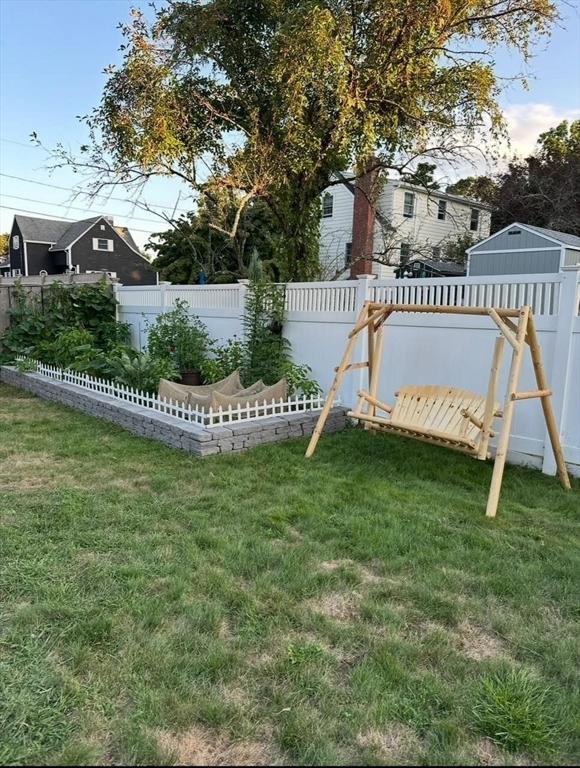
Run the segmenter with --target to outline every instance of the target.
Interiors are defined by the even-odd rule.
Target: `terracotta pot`
[[[195,386],[202,384],[201,372],[197,371],[188,371],[186,372],[182,372],[181,377],[180,383],[184,385]]]

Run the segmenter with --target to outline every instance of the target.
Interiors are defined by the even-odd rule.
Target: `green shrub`
[[[56,341],[60,334],[70,331],[90,333],[90,344],[97,349],[104,351],[129,341],[129,325],[116,322],[115,311],[116,303],[109,286],[104,282],[94,285],[65,286],[57,281],[42,289],[41,293],[26,292],[21,283],[17,283],[12,292],[13,305],[9,313],[10,325],[1,338],[2,349],[1,358],[4,362],[13,362],[18,355],[28,355],[39,359],[46,364],[59,365],[64,364],[58,358],[59,346]],[[73,337],[65,341],[69,348],[66,355],[74,348],[89,343],[87,335],[83,339]]]
[[[154,358],[173,362],[174,366],[181,372],[192,371],[201,371],[211,345],[210,337],[204,324],[195,316],[191,316],[188,312],[188,303],[178,299],[175,303],[175,309],[169,312],[158,315],[154,323],[147,323],[148,335],[147,351]]]
[[[221,346],[215,345],[213,349],[213,357],[206,359],[202,366],[202,372],[204,379],[207,383],[213,383],[226,377],[238,369],[243,369],[245,357],[245,347],[243,343],[234,336],[234,337]]]

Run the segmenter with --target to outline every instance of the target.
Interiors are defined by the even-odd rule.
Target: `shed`
[[[467,250],[468,258],[468,276],[524,274],[557,273],[565,266],[580,264],[580,237],[557,231],[515,222],[478,243]]]

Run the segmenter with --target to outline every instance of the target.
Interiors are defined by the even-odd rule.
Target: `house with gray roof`
[[[139,251],[128,229],[123,227],[115,226],[113,219],[105,216],[97,216],[75,222],[17,215],[14,219],[10,235],[9,250],[9,273],[13,276],[28,276],[41,274],[84,273],[104,272],[118,279],[123,285],[137,285],[156,284],[157,276],[146,259]]]
[[[564,267],[580,264],[580,237],[540,227],[515,222],[476,244],[467,250],[468,260],[467,276],[556,273]]]

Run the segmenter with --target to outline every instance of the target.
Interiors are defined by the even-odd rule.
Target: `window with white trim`
[[[333,216],[333,196],[327,192],[323,197],[322,204],[322,218],[329,218]]]
[[[441,255],[441,248],[438,246],[433,246],[432,249],[432,255],[433,259],[438,260],[440,259]]]
[[[348,242],[345,246],[345,266],[349,266],[351,264],[352,256],[352,242]]]
[[[103,251],[107,251],[112,252],[113,250],[113,240],[109,239],[101,238],[93,238],[93,250]]]
[[[438,205],[437,218],[441,221],[445,221],[446,219],[447,202],[444,200],[439,200]]]
[[[410,192],[405,192],[404,197],[403,216],[409,218],[414,217],[415,197],[414,193]]]
[[[19,250],[19,235],[14,235],[12,239],[12,245],[14,250]]]
[[[470,231],[478,231],[479,227],[480,212],[479,209],[471,208],[470,227]]]
[[[104,224],[101,224],[100,226],[100,230],[103,231],[105,231],[106,228]]]
[[[400,244],[400,264],[405,265],[409,261],[411,254],[411,248],[409,243],[404,243],[404,242]]]

